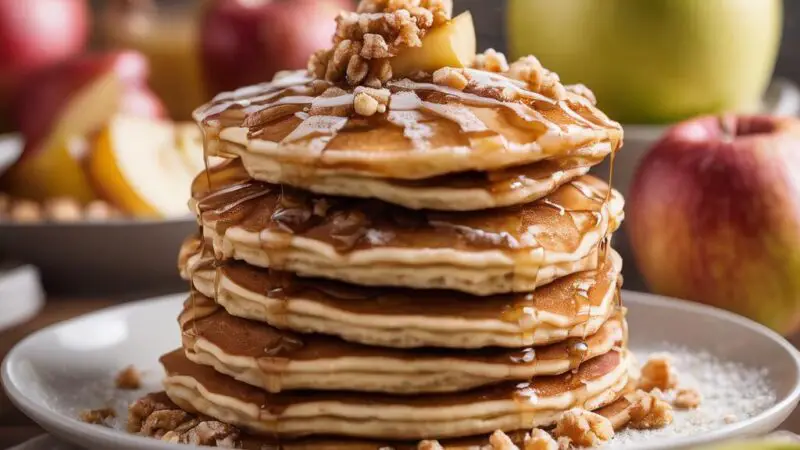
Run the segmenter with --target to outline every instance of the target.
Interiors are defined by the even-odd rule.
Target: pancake
[[[623,344],[624,337],[623,318],[618,315],[609,320],[593,336],[572,339],[548,346],[513,349],[488,348],[477,350],[420,349],[406,350],[376,347],[346,342],[338,338],[324,335],[304,335],[278,329],[268,325],[231,316],[209,298],[193,292],[180,316],[184,348],[187,358],[196,363],[210,366],[219,372],[251,385],[273,392],[302,389],[364,391],[409,394],[459,391],[507,380],[528,380],[535,376],[558,375],[576,368],[582,361],[602,355]]]
[[[215,250],[223,257],[243,260],[253,265],[294,272],[299,275],[337,279],[357,284],[455,290],[481,295],[509,292],[527,292],[565,275],[598,267],[598,248],[609,233],[617,229],[623,218],[623,198],[595,177],[584,176],[565,184],[539,201],[526,205],[475,212],[414,211],[374,200],[319,196],[291,188],[251,180],[238,161],[232,161],[197,177],[192,189],[194,205],[206,236],[213,240]]]
[[[216,372],[213,368],[196,364],[187,359],[181,349],[160,358],[167,372],[164,384],[165,390],[170,399],[186,411],[206,415],[258,434],[273,436],[331,435],[404,440],[457,437],[488,433],[498,429],[510,431],[552,425],[563,410],[575,407],[593,410],[610,404],[620,397],[627,385],[630,362],[627,351],[615,350],[585,362],[575,371],[562,375],[536,378],[528,382],[506,382],[470,391],[435,395],[403,396],[357,392],[291,391],[272,394]]]
[[[282,164],[248,153],[244,147],[231,144],[228,150],[240,157],[249,174],[255,179],[275,184],[287,184],[321,194],[365,198],[374,198],[412,209],[429,209],[447,211],[469,211],[516,205],[532,202],[549,194],[566,182],[587,174],[602,158],[574,157],[542,161],[526,165],[485,172],[474,171],[449,174],[420,180],[407,180],[349,175],[320,173],[313,176],[305,176],[304,167],[290,164]],[[592,150],[586,150],[587,154],[610,152],[611,143],[595,143]]]
[[[235,429],[230,431],[235,437],[236,448],[248,450],[374,450],[379,449],[390,450],[420,450],[419,443],[415,441],[384,441],[341,437],[323,437],[319,436],[299,438],[278,438],[254,435]],[[145,422],[149,425],[153,423],[163,424],[163,411],[180,411],[179,407],[163,392],[149,394],[131,406],[132,432],[143,432],[143,426]],[[627,396],[635,390],[635,381],[628,383],[625,389],[626,395],[594,412],[610,420],[615,430],[619,431],[627,425],[630,417],[630,410],[633,404]],[[441,446],[447,450],[490,450],[488,435],[460,438],[439,440]],[[506,433],[515,444],[523,448],[524,439],[530,428]],[[184,423],[191,425],[212,419],[201,416],[182,413],[178,415],[184,418]],[[187,429],[182,423],[176,424],[170,423],[162,425],[163,428],[149,429],[150,434],[173,429]],[[187,440],[182,440],[178,437],[180,443],[191,443]]]
[[[330,84],[311,78],[304,72],[295,72],[269,82],[218,95],[212,102],[196,110],[194,116],[209,138],[211,154],[237,154],[241,148],[253,157],[247,160],[252,172],[259,173],[266,166],[296,167],[295,173],[309,179],[333,174],[380,178],[419,180],[456,172],[493,170],[563,157],[584,156],[601,159],[620,146],[623,135],[621,125],[611,120],[583,96],[568,92],[561,102],[529,90],[527,83],[499,74],[473,69],[463,69],[472,81],[463,91],[432,83],[429,76],[416,81],[405,79],[388,82],[386,94],[390,94],[385,112],[368,117],[358,115],[353,111],[354,87],[330,89]],[[281,178],[285,184],[297,180],[295,176]]]
[[[594,334],[615,310],[618,289],[621,285],[621,259],[612,249],[607,252],[607,261],[597,270],[581,272],[561,278],[530,293],[507,294],[479,297],[453,291],[364,287],[329,280],[301,278],[288,273],[254,267],[242,262],[232,261],[215,265],[208,244],[202,250],[199,239],[191,238],[183,244],[180,261],[182,277],[191,279],[195,288],[204,295],[213,298],[232,315],[268,323],[274,326],[307,333],[319,333],[339,336],[346,340],[367,344],[391,347],[425,347],[476,348],[489,346],[516,347],[547,344],[570,338]]]

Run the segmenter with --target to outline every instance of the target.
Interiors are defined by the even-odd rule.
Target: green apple
[[[781,39],[783,6],[780,0],[509,0],[508,21],[509,49],[514,57],[532,54],[538,57],[546,67],[559,73],[565,82],[585,84],[595,91],[603,109],[617,120],[627,123],[661,123],[678,121],[693,116],[724,111],[748,112],[757,109],[772,75]]]

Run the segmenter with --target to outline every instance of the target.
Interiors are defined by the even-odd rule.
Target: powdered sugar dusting
[[[751,418],[763,412],[776,403],[776,395],[766,382],[768,371],[762,368],[746,367],[739,363],[722,361],[706,352],[691,351],[687,349],[668,345],[655,349],[635,349],[635,353],[641,362],[645,362],[650,354],[666,352],[671,355],[673,364],[678,373],[680,387],[696,389],[702,394],[702,403],[698,409],[685,411],[675,410],[673,424],[663,429],[642,431],[638,430],[626,430],[618,433],[606,448],[635,448],[646,442],[700,434]]]

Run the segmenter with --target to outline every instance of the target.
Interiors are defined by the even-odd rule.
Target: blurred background
[[[0,0],[0,311],[0,357],[24,335],[47,324],[130,299],[186,289],[176,273],[176,257],[182,238],[198,227],[186,207],[189,184],[204,166],[201,137],[190,116],[193,109],[219,92],[270,79],[278,70],[303,68],[310,52],[328,45],[338,10],[355,6],[352,0]],[[585,83],[597,94],[600,108],[625,126],[625,145],[615,160],[613,185],[628,198],[627,219],[613,246],[625,257],[625,287],[713,304],[753,318],[800,343],[800,147],[800,90],[800,0],[454,0],[456,12],[473,11],[480,47],[507,52],[510,60],[532,53],[567,83]],[[595,173],[606,178],[610,167],[601,165]]]
[[[278,70],[304,67],[309,53],[328,44],[338,10],[355,7],[352,0],[0,0],[0,267],[30,267],[50,297],[120,298],[184,289],[175,272],[175,256],[182,237],[197,226],[186,210],[187,186],[204,165],[200,135],[191,118],[192,110],[219,92],[270,79]],[[788,334],[800,326],[800,281],[794,281],[800,266],[800,189],[792,180],[796,175],[794,123],[776,119],[800,112],[800,2],[768,0],[455,0],[456,12],[472,10],[481,49],[492,48],[508,53],[510,59],[533,53],[566,83],[582,82],[595,91],[601,109],[625,125],[625,146],[616,159],[613,183],[629,199],[628,218],[614,245],[626,259],[626,287],[707,302],[745,314]],[[746,161],[726,156],[712,164],[717,178],[701,173],[694,180],[677,173],[655,173],[641,162],[650,154],[653,166],[670,165],[682,144],[660,143],[676,123],[725,113],[766,117],[755,124],[731,115],[732,133],[729,137]],[[673,188],[669,196],[636,179],[637,175],[653,184],[693,186],[694,193]],[[716,148],[721,132],[705,126],[704,148]],[[700,254],[701,241],[726,250]],[[676,205],[667,216],[650,208],[665,204]],[[715,217],[713,224],[692,222],[694,217]],[[607,177],[610,168],[601,165],[595,173]],[[734,264],[746,252],[751,262]],[[765,291],[775,300],[762,306]],[[697,268],[698,260],[715,271]],[[41,286],[31,291],[42,298]]]

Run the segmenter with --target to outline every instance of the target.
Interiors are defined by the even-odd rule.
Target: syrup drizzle
[[[277,143],[307,143],[307,151],[300,155],[288,155],[283,159],[308,169],[298,177],[309,178],[325,163],[324,154],[340,134],[359,128],[359,121],[345,117],[307,114],[312,107],[325,108],[342,106],[352,102],[352,93],[326,99],[309,96],[311,79],[301,71],[272,82],[244,88],[217,96],[210,104],[194,113],[204,133],[205,176],[209,194],[197,202],[198,215],[203,218],[208,212],[216,216],[215,229],[218,235],[224,234],[228,227],[259,213],[266,198],[276,205],[269,211],[268,228],[271,233],[260,233],[261,247],[268,256],[271,276],[286,265],[286,255],[294,234],[307,232],[319,221],[308,206],[308,199],[282,187],[274,202],[275,187],[243,180],[215,191],[209,166],[210,153],[224,154],[224,147],[219,140],[219,131],[224,127],[245,124],[250,127],[247,137],[269,139],[270,126],[282,121],[293,120],[297,125],[283,133]],[[548,134],[563,134],[579,127],[595,130],[619,127],[616,123],[582,105],[564,101],[558,102],[526,89],[524,83],[496,74],[469,70],[478,87],[460,91],[439,85],[402,80],[390,82],[392,111],[377,119],[403,128],[404,135],[416,149],[429,148],[436,129],[424,121],[430,116],[455,123],[473,148],[509,148],[511,137],[490,130],[469,107],[503,109],[521,121],[530,133],[530,141],[536,141]],[[448,221],[428,218],[423,221],[437,229],[452,229],[472,244],[513,249],[512,285],[516,285],[517,267],[531,266],[531,259],[543,259],[544,246],[534,237],[522,242],[517,238],[525,226],[521,217],[509,218],[501,230],[487,233],[482,229]],[[329,233],[338,251],[348,251],[363,243],[369,232],[369,218],[351,211],[342,230]],[[610,204],[614,159],[619,143],[615,141],[612,145],[608,191],[601,193],[591,186],[575,181],[570,183],[588,199],[597,200],[601,194],[604,206]],[[605,208],[591,210],[570,208],[546,198],[540,203],[554,210],[561,217],[581,212],[589,213],[594,218],[589,227],[600,226],[608,212]],[[586,347],[585,338],[570,343],[570,356],[579,365],[584,361]],[[598,264],[606,264],[611,227],[607,227],[606,234],[599,245]],[[578,314],[587,314],[588,287],[577,294]],[[510,318],[520,322],[534,320],[530,309],[523,308],[512,313]],[[213,251],[215,262],[214,294],[219,292],[219,272],[223,263]],[[524,402],[536,402],[536,393],[520,388],[517,398]],[[284,286],[277,282],[278,286],[266,294],[274,298],[286,298]],[[521,100],[513,102],[499,100],[509,90]],[[565,146],[579,147],[583,142],[574,140],[550,151],[561,152]],[[523,342],[530,338],[532,327],[524,327]],[[512,180],[508,185],[512,190],[523,184]],[[585,224],[579,232],[587,232]],[[196,306],[192,296],[192,310]]]

